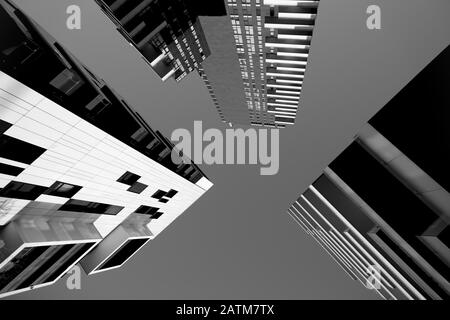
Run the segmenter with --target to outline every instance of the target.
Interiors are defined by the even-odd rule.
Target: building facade
[[[222,121],[231,123],[281,128],[294,123],[299,105],[302,89],[319,1],[309,1],[245,0],[226,0],[229,21],[220,32],[220,38],[228,37],[224,42],[210,45],[213,59],[203,64],[203,70],[211,88],[210,92],[219,111]],[[240,101],[230,101],[228,85],[233,82],[243,93],[243,100],[241,94],[233,93]],[[212,20],[208,25],[203,23],[208,43],[212,43],[217,33],[209,35],[208,29],[215,26]],[[212,60],[223,67],[212,66]],[[235,42],[231,49],[227,42]],[[238,77],[239,81],[234,80]]]
[[[138,113],[132,110],[122,98],[84,66],[42,29],[7,1],[0,1],[0,290],[0,297],[52,284],[79,262],[88,274],[120,267],[147,242],[155,237],[210,188],[212,184],[195,164],[174,164],[171,159],[172,143],[160,133],[151,129]]]
[[[352,143],[325,169],[323,174],[309,187],[291,207],[288,212],[308,234],[314,238],[352,278],[366,284],[374,279],[374,268],[379,279],[377,292],[385,299],[448,299],[450,291],[449,277],[450,253],[449,223],[450,219],[450,183],[448,165],[450,161],[450,133],[448,124],[450,119],[448,108],[450,101],[448,90],[450,83],[450,45],[440,54],[366,124]]]
[[[138,1],[134,0],[95,0],[99,6],[116,25],[117,29],[125,38],[130,43],[141,53],[143,58],[164,81],[171,77],[180,82],[187,74],[199,68],[201,63],[211,54],[203,32],[202,27],[198,19],[199,5],[195,0],[167,0],[163,1],[149,0]]]
[[[213,0],[206,2],[189,0],[179,1],[152,1],[95,0],[116,25],[120,33],[141,52],[146,60],[159,75],[164,80],[172,76],[178,81],[195,68],[204,81],[222,122],[230,124],[265,126],[281,128],[294,123],[299,105],[301,93],[319,1],[235,0]]]
[[[283,126],[294,123],[298,107],[309,51],[319,1],[283,1],[261,0],[227,0],[227,4],[229,15],[232,25],[244,88],[244,92],[249,113],[251,124],[256,125]]]

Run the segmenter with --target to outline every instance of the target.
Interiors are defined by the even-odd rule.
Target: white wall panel
[[[70,166],[60,164],[59,162],[56,162],[48,160],[42,157],[41,157],[33,162],[33,166],[38,168],[50,170],[56,172],[54,173],[58,173],[62,174],[66,173]]]
[[[5,135],[8,135],[17,139],[25,141],[43,148],[48,149],[54,142],[54,141],[30,131],[18,126],[13,126],[4,132]]]
[[[41,109],[37,108],[33,108],[33,109],[29,111],[25,116],[36,121],[42,124],[50,127],[62,133],[64,133],[70,130],[71,126],[65,122],[60,120],[49,113],[44,111]]]
[[[36,200],[36,201],[41,202],[48,202],[52,203],[63,204],[67,202],[67,198],[60,197],[56,196],[41,194]]]
[[[12,100],[18,100],[19,104],[20,105],[27,109],[31,109],[35,105],[39,103],[44,97],[38,93],[16,81],[15,79],[4,73],[0,71],[0,90],[4,91],[4,93],[0,92],[0,95],[12,96],[14,99]],[[20,96],[20,99],[16,98]]]
[[[0,104],[0,119],[13,124],[17,122],[20,118],[21,119],[23,115],[4,106],[5,105]]]
[[[19,105],[15,104],[16,103],[11,102],[5,94],[6,92],[0,89],[0,105],[4,107],[14,111],[22,115],[25,115],[29,110],[28,108],[24,108]]]
[[[14,83],[16,92],[23,90],[31,93],[26,98],[36,104],[35,107],[21,100],[17,103],[25,104],[29,113],[24,116],[15,110],[23,112],[24,108],[11,102],[8,112],[15,112],[16,123],[11,127],[4,133],[47,149],[32,165],[22,165],[26,169],[16,177],[0,177],[0,183],[5,182],[10,178],[19,181],[45,186],[49,186],[58,181],[81,186],[81,190],[74,195],[74,199],[111,204],[126,207],[115,216],[100,214],[94,225],[104,237],[141,205],[156,207],[165,214],[148,224],[151,232],[156,235],[164,229],[207,190],[212,185],[205,177],[196,184],[192,183],[91,124],[17,82]],[[139,194],[126,191],[130,186],[117,181],[127,170],[140,176],[139,182],[149,186]],[[168,191],[173,188],[179,192],[167,204],[150,197],[158,190]],[[40,195],[39,201],[64,204],[69,198]],[[7,90],[2,85],[0,76],[0,89]],[[16,80],[9,78],[9,85]],[[8,92],[2,95],[9,97]]]
[[[0,157],[0,163],[2,163],[18,167],[22,168],[26,168],[28,166],[27,164],[16,161],[15,161],[8,159]]]
[[[49,187],[55,182],[55,180],[47,178],[44,176],[38,176],[29,174],[24,171],[23,172],[18,175],[19,176],[14,177],[14,181],[33,184],[42,186]]]
[[[61,159],[65,159],[78,162],[85,154],[86,153],[80,152],[69,147],[67,147],[59,143],[55,143],[57,144],[54,144],[50,147],[48,149],[58,154],[58,155]]]
[[[59,139],[63,136],[63,133],[58,131],[51,128],[47,125],[42,124],[25,116],[20,119],[20,120],[16,122],[15,126],[17,126],[44,137],[53,141],[57,141]]]
[[[61,107],[57,104],[50,100],[46,98],[44,98],[41,102],[36,105],[39,108],[48,113],[49,113],[60,120],[72,126],[75,126],[80,120],[80,118],[74,114],[67,110]]]
[[[24,174],[29,175],[33,175],[39,177],[44,177],[47,179],[54,181],[58,180],[59,178],[62,174],[59,172],[52,170],[40,168],[33,165],[27,168],[27,169],[23,171]]]

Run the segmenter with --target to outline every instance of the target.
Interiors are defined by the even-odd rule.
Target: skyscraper
[[[294,123],[298,107],[311,41],[315,19],[317,13],[318,1],[231,0],[227,0],[227,4],[234,34],[246,99],[251,124],[281,126]]]
[[[160,133],[151,129],[138,113],[132,110],[123,99],[61,46],[48,34],[7,1],[0,1],[0,289],[0,297],[52,284],[79,262],[88,274],[120,267],[147,242],[155,237],[213,185],[195,164],[174,164],[171,159],[172,143]]]
[[[123,36],[140,51],[153,68],[164,80],[173,75],[177,81],[196,68],[209,91],[209,93],[223,123],[276,127],[281,128],[294,123],[299,105],[300,98],[319,1],[269,0],[219,0],[200,2],[191,0],[175,1],[117,1],[96,0],[102,8],[115,23]]]
[[[200,18],[212,53],[212,58],[201,65],[211,88],[210,92],[216,101],[222,121],[239,124],[275,127],[284,127],[295,122],[301,94],[319,1],[310,1],[244,0],[226,0],[229,21],[222,21],[221,31],[214,25],[218,19]],[[229,85],[239,87],[243,94],[237,91],[230,93],[240,101],[230,100]],[[217,37],[223,38],[221,42],[213,40]],[[209,28],[213,28],[216,32],[209,32]],[[237,82],[235,78],[241,78]]]
[[[450,292],[449,276],[450,250],[449,228],[450,214],[450,176],[448,168],[450,161],[449,147],[450,143],[449,120],[450,50],[450,45],[439,55],[404,88],[363,127],[354,141],[325,169],[323,174],[304,192],[288,211],[298,224],[322,246],[351,277],[360,281],[365,285],[376,277],[380,278],[378,293],[388,299],[447,299]]]
[[[163,1],[145,0],[141,1],[131,0],[95,0],[101,8],[116,25],[118,30],[130,44],[134,46],[142,55],[144,59],[163,80],[173,77],[177,81],[181,80],[192,71],[199,68],[201,63],[211,54],[203,32],[202,27],[198,19],[198,14],[215,14],[220,13],[220,1],[218,8],[215,0],[205,6],[194,0],[167,0]]]

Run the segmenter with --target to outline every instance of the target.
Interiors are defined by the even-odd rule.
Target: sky
[[[309,57],[298,115],[294,126],[280,130],[280,170],[276,176],[260,176],[258,165],[226,165],[200,166],[215,186],[121,268],[91,276],[82,275],[81,290],[67,290],[64,278],[55,285],[11,297],[11,299],[377,299],[377,295],[349,278],[316,242],[301,230],[285,211],[351,141],[360,128],[441,51],[450,43],[450,2],[446,0],[372,0],[321,0]],[[18,5],[93,71],[109,84],[156,129],[168,136],[177,128],[192,130],[194,121],[201,120],[204,128],[225,129],[199,76],[194,71],[180,83],[169,80],[163,83],[141,58],[139,53],[124,40],[92,0],[13,0]],[[374,3],[381,7],[381,30],[368,30],[366,26],[366,8]],[[66,29],[66,7],[73,4],[81,7],[81,30]]]

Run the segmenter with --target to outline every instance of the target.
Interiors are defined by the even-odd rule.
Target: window
[[[65,272],[72,266],[76,263],[79,258],[81,257],[88,251],[96,244],[95,242],[91,242],[89,243],[84,243],[76,244],[76,251],[55,270],[49,277],[45,278],[45,280],[41,281],[38,282],[40,283],[46,283],[54,281]]]
[[[50,186],[48,190],[43,193],[45,194],[62,197],[71,198],[83,187],[70,184],[57,181],[51,186]]]
[[[151,215],[155,213],[159,210],[159,208],[148,206],[142,205],[134,212],[141,214],[146,214]]]
[[[162,212],[157,212],[151,216],[152,218],[153,219],[157,219],[164,213]]]
[[[171,198],[177,194],[179,192],[173,189],[170,189],[166,194],[165,196],[169,198]]]
[[[31,184],[18,182],[14,181],[10,181],[4,188],[0,190],[0,197],[15,198],[29,200],[34,200],[42,194],[47,188],[45,187]]]
[[[148,187],[147,186],[147,185],[137,182],[137,180],[141,177],[128,171],[120,177],[117,181],[131,186],[126,190],[128,191],[139,194]]]
[[[150,239],[146,238],[139,239],[130,239],[125,242],[118,250],[103,263],[96,269],[98,270],[106,269],[120,266],[124,263],[146,243]]]
[[[101,203],[91,202],[79,200],[71,199],[59,208],[59,210],[64,211],[68,211],[81,212],[99,214],[116,215],[125,207],[112,205]]]
[[[21,289],[29,287],[35,283],[35,281],[52,267],[65,255],[76,245],[74,244],[68,244],[66,245],[52,246],[51,249],[45,252],[45,255],[41,261],[43,262],[32,274],[18,285],[15,289]]]
[[[51,85],[64,93],[69,96],[74,92],[80,87],[83,85],[83,82],[79,75],[74,72],[74,71],[67,69],[65,69],[50,82]]]
[[[16,176],[21,173],[24,169],[19,167],[14,166],[2,163],[0,163],[0,173],[8,175]]]
[[[162,212],[158,212],[159,208],[142,205],[134,212],[141,214],[145,214],[151,216],[152,219],[157,219],[164,213]]]
[[[165,193],[167,192],[161,191],[163,190],[159,190],[155,192],[152,196],[153,198],[160,199],[167,194]]]
[[[137,180],[141,177],[137,175],[127,171],[127,172],[122,175],[117,181],[131,186],[132,185],[137,182]]]
[[[46,151],[46,149],[42,148],[15,138],[4,135],[0,135],[0,157],[3,157],[12,160],[28,164],[30,164]]]
[[[48,246],[43,246],[41,247],[25,248],[19,253],[4,267],[0,271],[0,291],[4,288],[37,259],[50,247]]]
[[[126,190],[128,191],[139,194],[148,187],[147,186],[147,185],[137,182],[134,183],[134,184],[130,186],[131,187]]]
[[[102,95],[100,94],[94,98],[87,104],[86,104],[85,108],[90,111],[90,114],[94,116],[98,114],[104,110],[107,107],[111,105],[111,102]]]
[[[143,140],[148,134],[148,133],[147,129],[143,128],[140,128],[130,137],[137,142],[139,142]]]
[[[0,134],[2,134],[12,126],[11,124],[0,119]]]

